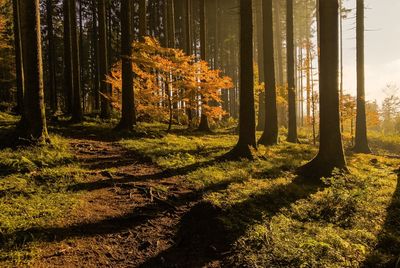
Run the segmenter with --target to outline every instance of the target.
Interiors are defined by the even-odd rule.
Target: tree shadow
[[[398,176],[397,188],[396,189],[391,202],[387,210],[387,217],[385,223],[381,232],[378,238],[378,242],[373,251],[367,258],[363,265],[365,267],[398,267],[400,259],[400,168],[397,172]]]
[[[265,215],[270,218],[277,214],[280,210],[289,206],[297,201],[308,197],[325,186],[321,183],[311,183],[305,178],[298,177],[289,184],[284,186],[278,186],[265,193],[254,195],[242,202],[235,204],[224,210],[209,203],[203,201],[194,206],[190,211],[183,216],[180,222],[178,231],[174,239],[174,243],[171,247],[140,266],[141,267],[203,267],[211,262],[223,259],[228,255],[232,245],[235,242],[255,223],[265,219]],[[228,219],[238,221],[234,228],[226,223]]]
[[[148,181],[155,180],[166,179],[178,176],[183,176],[195,171],[201,168],[204,168],[216,164],[220,159],[213,159],[208,161],[195,163],[191,165],[173,169],[168,169],[158,172],[152,174],[138,175],[131,175],[123,174],[123,178],[110,178],[105,180],[101,180],[92,182],[88,182],[78,183],[70,186],[67,190],[76,192],[81,191],[90,191],[102,189],[110,187],[116,184],[124,184],[138,182]]]
[[[120,216],[107,218],[103,220],[95,222],[86,222],[64,227],[48,227],[38,228],[36,227],[25,230],[20,230],[6,234],[0,234],[0,250],[9,250],[21,247],[31,242],[58,242],[73,238],[91,237],[96,235],[113,234],[122,232],[136,227],[146,223],[150,220],[158,217],[165,213],[177,213],[176,209],[189,203],[199,201],[205,192],[211,192],[220,191],[227,188],[232,181],[225,181],[190,192],[183,192],[178,195],[174,194],[167,197],[165,201],[159,202],[155,201],[134,209],[133,211]]]

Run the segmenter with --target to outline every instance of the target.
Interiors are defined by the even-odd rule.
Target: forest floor
[[[217,159],[235,145],[236,135],[226,131],[218,131],[212,134],[192,133],[181,129],[169,134],[162,131],[164,125],[142,125],[134,135],[113,133],[109,124],[94,121],[78,125],[57,125],[51,127],[53,145],[38,148],[0,149],[0,266],[65,267],[302,267],[393,267],[400,253],[400,190],[397,170],[400,166],[400,142],[395,138],[372,142],[377,155],[357,155],[346,153],[351,174],[337,174],[317,184],[295,176],[295,169],[315,155],[316,147],[306,144],[281,144],[272,148],[260,147],[255,161],[221,162]],[[16,119],[0,117],[0,136],[9,133]]]

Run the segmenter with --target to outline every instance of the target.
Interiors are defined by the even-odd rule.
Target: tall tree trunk
[[[257,58],[259,78],[259,84],[265,82],[265,74],[264,69],[265,71],[264,52],[263,23],[263,14],[262,10],[263,0],[259,0],[258,2],[260,9],[255,8],[256,12],[255,14],[256,18],[256,28],[255,26],[256,31],[257,45],[256,47],[257,51]],[[258,115],[257,130],[261,131],[265,131],[266,113],[266,96],[265,92],[261,92],[258,94],[259,102],[259,108]]]
[[[263,26],[264,48],[265,92],[266,113],[265,120],[265,128],[262,136],[258,143],[268,146],[270,145],[274,145],[278,143],[278,129],[277,106],[276,89],[275,72],[274,49],[273,24],[273,15],[272,0],[263,0],[262,6],[263,14]]]
[[[106,20],[105,1],[107,0],[98,0],[98,20],[99,26],[98,24],[99,38],[99,64],[100,86],[100,92],[104,95],[110,95],[111,93],[108,85],[105,80],[106,78],[108,67],[108,57],[107,34]],[[103,96],[101,98],[101,119],[111,119],[111,105],[109,101]]]
[[[288,139],[287,137],[288,142],[296,143],[298,141],[297,132],[297,126],[296,103],[295,78],[294,61],[294,46],[293,15],[293,0],[287,0],[287,68],[288,90],[288,105],[289,110],[288,117],[289,121],[288,128]]]
[[[58,101],[56,89],[56,60],[54,40],[53,14],[53,7],[52,0],[47,0],[46,3],[47,20],[48,36],[48,58],[49,76],[48,89],[50,100],[50,106],[53,113],[57,112],[58,106]]]
[[[13,8],[13,18],[14,26],[13,24],[14,37],[14,41],[16,72],[16,76],[17,98],[17,102],[16,113],[23,114],[24,89],[24,80],[22,52],[21,36],[20,21],[20,9],[19,4],[20,0],[12,0]]]
[[[135,105],[134,92],[132,63],[130,57],[132,54],[132,44],[131,46],[132,38],[131,34],[132,32],[132,21],[131,8],[132,0],[121,0],[121,22],[122,40],[121,44],[122,62],[122,116],[120,122],[116,128],[118,130],[133,130],[133,127],[136,123]]]
[[[139,7],[139,33],[140,39],[143,39],[147,34],[147,9],[146,0],[140,0]],[[121,26],[122,28],[122,25]]]
[[[40,22],[39,0],[25,0],[20,2],[20,12],[22,45],[25,83],[24,106],[24,115],[18,127],[18,137],[31,142],[40,143],[45,143],[49,142],[46,123],[44,96],[43,81],[43,67],[42,62]]]
[[[73,73],[72,66],[71,43],[71,31],[70,4],[70,0],[63,0],[63,8],[64,30],[64,85],[64,89],[66,98],[65,102],[67,115],[68,114],[72,113],[73,95]]]
[[[98,36],[97,15],[97,0],[92,0],[92,25],[92,36],[93,58],[93,89],[94,107],[96,111],[100,111],[100,96],[99,91],[100,87],[99,72],[99,45]]]
[[[70,0],[70,17],[71,29],[70,27],[71,33],[71,47],[72,65],[73,87],[73,103],[72,116],[71,121],[75,123],[83,122],[83,116],[81,96],[81,86],[80,63],[80,56],[78,35],[77,28],[76,0]]]
[[[239,125],[239,141],[235,147],[228,155],[229,158],[234,158],[238,159],[243,158],[253,159],[252,148],[257,148],[256,141],[256,124],[254,100],[254,76],[253,53],[253,23],[252,0],[240,0],[240,102]]]
[[[192,55],[193,53],[193,46],[192,25],[192,0],[186,0],[186,23],[185,27],[186,33],[186,54],[188,55]],[[187,110],[188,120],[188,124],[189,128],[191,128],[193,123],[193,117],[194,111],[193,112],[194,97],[192,93],[189,97],[189,101]]]
[[[356,17],[357,23],[356,27],[357,53],[357,103],[356,126],[356,131],[354,151],[358,153],[371,153],[368,143],[367,134],[366,112],[365,93],[365,84],[364,49],[364,0],[357,0],[357,13]]]
[[[320,120],[320,145],[318,155],[310,162],[298,170],[301,175],[319,178],[326,176],[330,176],[334,169],[347,170],[343,149],[340,127],[339,100],[338,87],[339,87],[338,78],[339,65],[338,14],[338,0],[325,0],[319,2],[320,22]]]
[[[281,7],[280,0],[275,0],[274,3],[275,5],[274,12],[275,34],[275,44],[276,42],[275,48],[276,54],[277,60],[276,58],[277,66],[276,71],[277,85],[280,87],[284,86],[284,66],[282,52],[283,49],[282,44],[282,36],[281,19],[280,21],[281,13]]]
[[[200,8],[200,47],[201,59],[205,61],[206,61],[206,43],[207,45],[206,38],[206,17],[205,12],[206,14],[205,8],[206,10],[205,0],[199,0]],[[209,121],[203,110],[202,110],[200,122],[198,129],[200,131],[206,131],[206,132],[210,131]],[[204,100],[203,96],[202,98],[202,102]],[[251,46],[249,49],[253,48]]]

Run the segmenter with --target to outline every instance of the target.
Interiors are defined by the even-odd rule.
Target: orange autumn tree
[[[168,121],[170,130],[174,119],[184,118],[187,112],[195,110],[205,114],[212,119],[218,119],[225,114],[220,105],[215,105],[221,102],[221,89],[229,89],[233,87],[231,79],[225,76],[221,76],[221,70],[212,70],[206,61],[195,61],[195,57],[186,55],[182,50],[178,49],[162,47],[158,41],[151,37],[145,37],[144,42],[133,42],[133,53],[131,57],[134,72],[135,104],[138,117],[141,119],[164,121]],[[115,64],[107,78],[107,82],[113,86],[112,96],[103,96],[111,101],[116,110],[121,108],[121,90],[122,86],[121,71],[121,61]]]

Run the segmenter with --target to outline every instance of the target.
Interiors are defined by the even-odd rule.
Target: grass
[[[227,184],[225,189],[204,193],[204,199],[223,209],[221,221],[233,236],[233,253],[228,259],[228,266],[251,267],[353,267],[368,265],[372,267],[390,265],[395,261],[400,250],[390,250],[383,243],[400,246],[400,233],[396,224],[389,220],[394,217],[400,218],[400,212],[393,209],[394,204],[400,205],[400,197],[396,189],[398,177],[394,172],[400,165],[400,160],[370,155],[348,155],[350,174],[337,174],[330,178],[326,178],[321,185],[308,185],[306,180],[299,183],[293,172],[296,168],[312,158],[316,152],[315,148],[306,144],[294,145],[285,143],[269,148],[261,147],[257,153],[257,161],[225,162],[214,161],[215,158],[229,151],[236,142],[236,136],[224,133],[215,135],[197,136],[168,135],[160,139],[122,140],[122,145],[143,155],[162,167],[170,169],[188,167],[186,179],[199,188],[209,189],[214,185]],[[208,164],[198,167],[192,165],[200,162]],[[389,141],[399,146],[397,139]],[[387,152],[387,148],[381,148],[380,152]]]
[[[142,124],[134,135],[128,133],[114,134],[110,131],[111,123],[103,123],[93,120],[79,126],[54,128],[53,132],[83,135],[89,131],[95,136],[107,138],[148,159],[166,170],[184,170],[182,179],[203,191],[203,199],[221,208],[220,222],[231,235],[232,252],[227,255],[227,267],[356,267],[364,265],[375,267],[392,265],[400,251],[400,233],[398,229],[400,214],[400,193],[397,176],[394,172],[400,165],[400,159],[369,155],[347,155],[350,174],[336,174],[319,185],[307,183],[307,178],[300,180],[294,174],[295,169],[313,157],[317,149],[307,144],[289,144],[284,142],[271,148],[260,147],[255,161],[221,162],[215,160],[230,150],[236,144],[237,136],[221,130],[213,134],[205,134],[187,132],[180,128],[169,134],[165,132],[165,125]],[[0,247],[0,262],[21,265],[35,258],[37,243],[24,244],[25,237],[7,236],[17,231],[59,225],[75,209],[79,208],[82,193],[69,192],[69,187],[85,180],[86,170],[82,169],[68,146],[68,139],[53,134],[51,146],[0,150],[0,235],[0,240],[5,246]],[[395,154],[400,146],[399,137],[383,137],[372,133],[371,144],[378,152]],[[15,122],[15,117],[3,119],[9,122]]]
[[[83,172],[75,162],[75,157],[69,150],[67,140],[57,136],[51,136],[52,144],[47,146],[0,150],[0,212],[0,234],[3,234],[0,238],[0,262],[9,263],[13,265],[18,265],[25,262],[34,257],[36,251],[32,245],[25,245],[24,241],[32,238],[22,237],[13,234],[32,228],[42,228],[56,225],[61,223],[72,209],[79,203],[79,195],[67,191],[68,186],[81,180]]]

